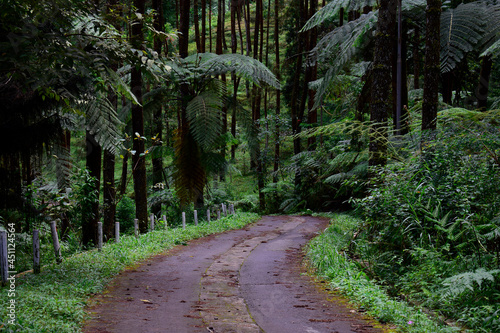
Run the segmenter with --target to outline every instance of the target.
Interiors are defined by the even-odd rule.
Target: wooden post
[[[134,233],[136,238],[140,237],[139,236],[138,221],[138,219],[134,219]]]
[[[217,207],[217,219],[218,221],[221,217],[221,214],[220,209],[221,208]]]
[[[120,239],[120,224],[119,222],[115,222],[115,242],[118,243],[119,243]]]
[[[98,222],[98,228],[97,232],[98,236],[98,251],[102,251],[103,241],[103,229],[102,222]]]
[[[223,202],[221,205],[222,209],[222,211],[225,217],[227,217],[227,211],[226,206]]]
[[[234,205],[235,204],[230,204],[230,212],[233,216],[235,214]]]
[[[168,228],[167,222],[166,215],[163,215],[162,217],[165,225],[165,229],[169,229]]]
[[[150,217],[150,231],[154,231],[155,221],[154,222],[155,217],[154,214],[151,214]]]
[[[60,248],[57,231],[56,226],[56,222],[54,221],[52,221],[50,225],[51,229],[52,238],[53,242],[54,251],[56,259],[56,261],[58,264],[62,262],[61,250]]]
[[[7,241],[7,232],[5,231],[0,231],[0,264],[1,278],[1,282],[2,286],[8,285],[7,284],[7,283],[9,276],[8,270],[8,266]]]
[[[210,209],[207,209],[207,220],[209,224],[210,222],[211,213],[210,215]]]
[[[33,232],[33,269],[35,274],[39,274],[40,272],[40,248],[39,235],[39,231],[40,230],[36,229]]]
[[[197,210],[194,210],[194,222],[197,227],[198,224],[198,219]]]
[[[186,227],[186,217],[185,212],[182,212],[182,224],[184,230]]]

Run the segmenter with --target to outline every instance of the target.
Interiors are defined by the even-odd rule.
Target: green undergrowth
[[[208,235],[222,232],[226,230],[237,229],[254,222],[260,217],[256,214],[248,213],[239,213],[234,216],[224,217],[219,220],[208,223],[201,223],[197,226],[190,225],[184,230],[180,228],[156,231],[141,235],[137,240],[134,236],[126,236],[120,237],[120,243],[113,243],[105,244],[101,253],[95,250],[82,253],[66,259],[59,265],[54,264],[43,268],[41,274],[36,275],[29,273],[17,278],[14,297],[8,297],[9,288],[0,288],[0,331],[9,332],[34,332],[39,333],[48,332],[53,333],[80,332],[82,323],[86,316],[85,307],[91,295],[101,292],[112,278],[127,267],[135,264],[153,255],[161,253],[178,244],[185,244],[190,240]],[[8,325],[8,304],[13,298],[16,306],[15,314],[16,318],[15,325]]]
[[[350,242],[353,238],[353,234],[361,221],[356,218],[346,214],[336,214],[328,217],[332,218],[331,224],[325,231],[310,242],[307,249],[307,257],[312,266],[320,276],[328,280],[333,288],[349,298],[357,306],[367,311],[367,313],[383,323],[390,323],[396,325],[401,332],[431,332],[435,333],[442,332],[457,332],[459,329],[445,325],[425,314],[423,309],[412,306],[405,302],[390,297],[383,288],[368,278],[356,262],[350,259],[347,253]]]

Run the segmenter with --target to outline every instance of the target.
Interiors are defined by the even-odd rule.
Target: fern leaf
[[[365,45],[365,38],[368,38],[368,32],[374,29],[376,25],[378,16],[378,11],[374,11],[363,15],[359,18],[335,29],[323,37],[312,51],[311,62],[328,63],[330,66],[324,76],[322,81],[317,84],[316,98],[314,108],[317,108],[320,104],[336,76],[347,62],[351,60]]]
[[[222,103],[221,99],[208,92],[204,92],[191,100],[187,107],[187,118],[190,125],[190,129],[194,139],[195,139],[203,150],[211,146],[220,135],[222,128],[222,119],[221,117]]]
[[[118,117],[116,110],[107,98],[95,98],[86,103],[84,107],[84,111],[86,116],[86,127],[94,137],[96,141],[100,144],[102,148],[108,150],[112,153],[115,154],[120,142],[121,134],[119,130],[121,123]]]
[[[347,11],[358,11],[365,7],[370,6],[377,6],[377,0],[335,0],[330,2],[314,14],[308,21],[304,26],[301,31],[306,31],[316,27],[321,24],[325,21],[338,15],[341,9],[343,8]]]
[[[476,283],[479,288],[484,281],[494,281],[495,279],[494,275],[500,273],[499,269],[488,271],[487,272],[484,268],[480,268],[473,272],[467,272],[456,275],[446,279],[443,282],[443,284],[446,288],[444,295],[458,296],[468,290],[473,291],[476,287],[474,283]]]
[[[445,10],[441,15],[441,72],[449,72],[462,60],[466,53],[472,51],[482,38],[485,33],[485,21],[482,20],[487,17],[487,7],[481,2],[472,2],[474,3],[460,4],[457,8]]]

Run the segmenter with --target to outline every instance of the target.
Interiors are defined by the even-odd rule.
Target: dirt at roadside
[[[105,292],[93,299],[93,306],[88,309],[91,318],[85,324],[82,332],[171,332],[175,333],[218,332],[287,332],[325,333],[330,332],[346,333],[351,332],[388,332],[393,330],[367,318],[361,313],[349,307],[346,301],[328,289],[328,284],[312,279],[303,263],[303,246],[320,231],[327,227],[328,220],[319,218],[288,216],[268,217],[248,227],[192,241],[186,246],[179,246],[117,276]]]

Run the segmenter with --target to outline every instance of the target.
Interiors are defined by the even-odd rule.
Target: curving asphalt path
[[[302,247],[314,236],[328,225],[328,220],[319,218],[287,216],[269,216],[243,229],[231,231],[191,241],[188,246],[179,246],[162,255],[157,256],[136,268],[124,272],[114,279],[106,291],[94,299],[94,306],[88,310],[92,318],[87,321],[83,329],[85,333],[126,332],[140,333],[147,332],[195,333],[199,332],[236,333],[264,332],[269,333],[319,333],[384,332],[381,325],[367,319],[361,314],[345,305],[345,300],[328,291],[327,286],[315,281],[307,274],[302,262]]]

